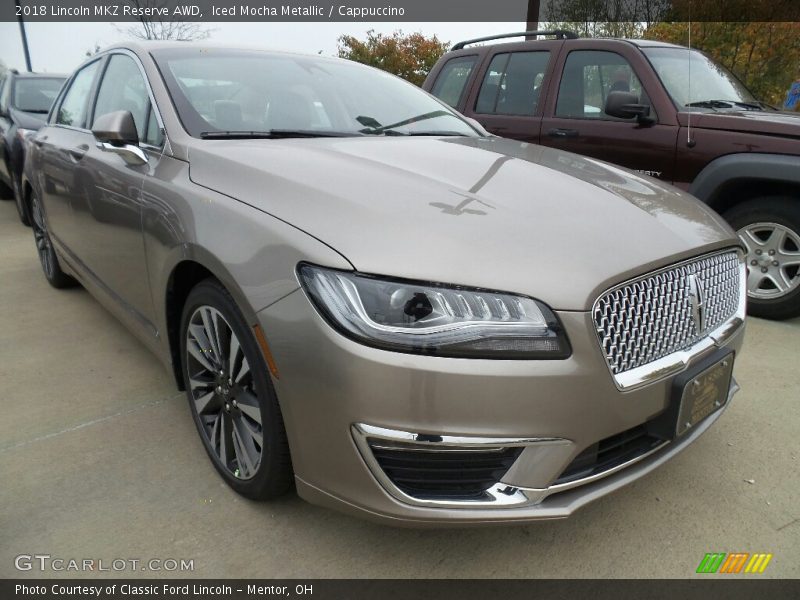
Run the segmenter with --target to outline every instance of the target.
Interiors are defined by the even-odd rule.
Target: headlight
[[[571,355],[568,341],[556,317],[548,307],[528,297],[506,293],[438,284],[380,278],[302,264],[299,268],[300,281],[316,307],[331,325],[347,337],[368,345],[394,351],[437,355],[441,356],[504,359],[561,359]]]

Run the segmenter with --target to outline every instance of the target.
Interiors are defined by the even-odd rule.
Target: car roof
[[[297,55],[322,59],[339,60],[343,59],[304,52],[291,51],[257,45],[237,44],[202,41],[187,42],[173,41],[138,40],[118,43],[102,49],[101,53],[114,50],[125,49],[132,51],[137,54],[142,55],[154,51],[189,48],[200,49],[210,49],[240,51],[260,52],[278,55]]]
[[[9,75],[16,78],[35,78],[40,79],[44,78],[57,79],[66,79],[68,75],[59,73],[48,73],[26,72],[19,72],[9,71]]]

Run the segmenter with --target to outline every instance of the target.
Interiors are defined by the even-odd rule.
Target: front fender
[[[717,192],[727,186],[735,183],[755,180],[800,185],[800,156],[785,155],[762,153],[741,153],[723,156],[709,163],[695,179],[689,189],[690,193],[713,207],[717,205],[718,201]]]

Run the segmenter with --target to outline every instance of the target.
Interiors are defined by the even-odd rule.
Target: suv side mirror
[[[138,133],[132,114],[128,111],[116,111],[102,115],[96,119],[92,131],[98,146],[101,150],[118,154],[130,165],[139,165],[147,163],[147,157],[139,145]]]
[[[639,123],[651,123],[652,119],[649,118],[650,112],[650,106],[639,103],[639,99],[637,95],[629,92],[615,91],[608,94],[604,108],[604,112],[610,116],[626,119],[637,118]]]

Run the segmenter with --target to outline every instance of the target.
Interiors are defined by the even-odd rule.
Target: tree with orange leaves
[[[403,34],[399,29],[390,35],[386,35],[369,30],[365,42],[352,36],[343,35],[338,38],[338,56],[375,67],[399,76],[417,85],[421,85],[437,61],[448,49],[449,43],[440,41],[436,36],[427,37],[420,33]]]

